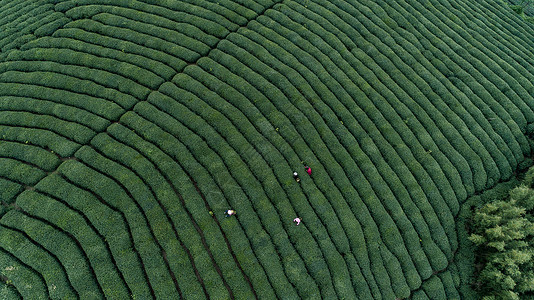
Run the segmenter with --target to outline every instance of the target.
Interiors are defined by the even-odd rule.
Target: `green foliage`
[[[501,293],[489,297],[512,298],[533,289],[534,275],[530,274],[534,170],[527,172],[523,185],[512,192],[512,207],[499,202],[480,209],[474,221],[469,221],[470,208],[489,199],[499,199],[515,181],[498,185],[533,162],[523,158],[532,154],[534,125],[534,77],[532,65],[532,28],[496,1],[436,0],[423,1],[265,0],[0,0],[0,201],[0,286],[2,299],[149,298],[220,299],[357,299],[474,299],[469,283],[473,272],[475,244],[469,242],[466,226],[481,229],[470,237],[482,249],[480,281]],[[224,219],[222,211],[236,208],[237,216]],[[290,176],[295,169],[302,176],[299,184]],[[303,164],[312,165],[313,176],[305,174]],[[304,220],[298,227],[290,221],[297,216]]]
[[[473,226],[472,233],[469,238],[478,247],[477,251],[483,267],[478,276],[477,283],[482,295],[495,297],[501,299],[516,299],[524,293],[534,291],[533,277],[534,273],[534,264],[532,259],[534,255],[534,224],[530,215],[534,206],[532,199],[533,190],[525,185],[521,185],[511,190],[509,200],[498,200],[490,202],[476,209],[473,218]]]

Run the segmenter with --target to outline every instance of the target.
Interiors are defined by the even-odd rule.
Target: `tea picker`
[[[229,211],[228,209],[225,213],[225,217],[228,217],[236,214],[236,211],[231,209]]]
[[[293,172],[293,176],[297,183],[301,182],[300,181],[300,177],[299,179],[298,174],[295,170],[295,172]]]

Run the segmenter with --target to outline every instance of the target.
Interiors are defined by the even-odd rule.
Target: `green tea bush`
[[[122,7],[103,5],[90,5],[72,8],[68,13],[70,17],[77,20],[82,18],[90,19],[94,16],[100,13],[109,13],[119,17],[125,18],[156,26],[160,28],[170,29],[184,34],[189,37],[193,38],[206,44],[211,47],[215,45],[218,40],[217,38],[206,33],[196,26],[189,23],[184,23],[183,19],[175,20],[170,19],[168,14],[162,15],[151,13],[142,13],[138,10]]]
[[[231,101],[237,105],[242,105],[242,102],[235,102],[235,94],[231,94],[228,89],[220,89],[216,82],[209,81],[204,83],[208,85],[210,88],[214,88],[219,94],[228,95],[228,101]],[[210,77],[203,77],[201,72],[198,72],[198,69],[190,69],[188,73],[195,77],[199,80],[205,81],[205,79]],[[260,170],[264,170],[264,168],[254,166],[250,168],[254,172]],[[233,123],[241,123],[242,118],[231,119]],[[224,106],[220,108],[223,112],[228,110],[232,111],[228,106]],[[183,80],[176,80],[176,83],[185,86]],[[249,120],[255,124],[255,118],[249,115]],[[339,209],[338,213],[343,214],[347,211]],[[221,102],[213,101],[212,104],[216,106]],[[345,230],[346,234],[352,233],[352,230]],[[337,234],[332,236],[335,240],[339,235]],[[214,68],[221,68],[216,65],[210,65]],[[230,112],[226,115],[232,116],[235,114]],[[246,130],[245,134],[250,134],[250,132]],[[247,158],[246,154],[241,156]],[[258,177],[263,177],[262,175],[258,174]],[[267,151],[264,155],[268,156]],[[238,127],[242,127],[242,125],[237,125]],[[344,218],[341,218],[342,223]],[[198,63],[202,64],[202,61]],[[205,99],[210,99],[209,97]],[[347,226],[346,224],[343,225]],[[335,207],[335,201],[334,204]],[[329,221],[328,220],[327,225]]]
[[[500,192],[480,193],[526,168],[534,144],[529,138],[534,120],[534,90],[531,58],[533,34],[527,25],[499,3],[456,0],[406,1],[382,3],[368,0],[254,1],[66,0],[0,1],[0,170],[0,259],[2,298],[149,298],[370,299],[454,299],[475,297],[470,285],[475,263],[472,246],[467,243],[468,212],[477,201],[499,196]],[[524,186],[514,193],[518,203],[531,209],[530,172]],[[487,271],[491,284],[512,282]],[[237,217],[223,218],[226,209],[237,209]],[[313,176],[306,175],[302,164],[312,166]],[[292,171],[299,171],[300,184],[291,177]],[[304,220],[298,227],[291,221],[298,216]]]
[[[93,194],[74,185],[60,175],[51,175],[43,179],[35,187],[40,193],[43,192],[49,197],[53,197],[53,199],[63,199],[71,207],[87,218],[88,222],[97,232],[101,239],[103,239],[110,249],[114,263],[134,296],[142,297],[150,297],[150,289],[144,273],[142,269],[142,264],[138,255],[134,250],[131,233],[126,223],[124,215],[113,207],[108,205]]]
[[[11,254],[12,256],[31,268],[41,275],[46,284],[50,298],[63,298],[73,299],[80,296],[70,283],[64,268],[56,257],[52,255],[43,248],[27,239],[23,233],[14,229],[7,228],[0,225],[0,232],[2,233],[0,237],[3,243],[2,250]],[[41,296],[46,298],[46,295]]]
[[[74,142],[81,143],[88,142],[94,135],[94,131],[84,126],[77,123],[65,121],[55,117],[44,115],[34,114],[27,112],[5,111],[1,111],[0,116],[2,125],[18,126],[32,128],[38,128],[51,131]]]
[[[23,184],[28,186],[32,186],[36,183],[46,175],[46,173],[40,169],[36,168],[36,167],[14,159],[8,158],[0,157],[0,160],[2,164],[2,168],[0,170],[0,175],[5,178],[20,184]]]
[[[112,4],[107,1],[97,1],[93,0],[81,1],[78,0],[74,1],[68,1],[59,2],[55,7],[57,11],[65,12],[67,16],[70,16],[70,10],[76,6],[95,5],[105,5],[114,4],[112,6],[127,7],[153,14],[167,17],[174,20],[189,23],[194,25],[206,32],[219,38],[225,37],[229,30],[236,30],[238,26],[222,16],[214,12],[191,5],[186,5],[182,2],[170,3],[171,9],[163,7],[161,7],[161,2],[156,3],[159,5],[152,5],[138,1],[114,1]],[[72,18],[80,17],[73,13]]]
[[[63,38],[83,41],[85,44],[78,44],[59,42],[69,47],[84,45],[84,51],[87,52],[95,51],[94,55],[103,56],[114,55],[111,57],[120,61],[126,60],[129,63],[148,69],[164,78],[172,76],[175,72],[183,69],[186,65],[185,61],[178,59],[162,50],[156,49],[145,43],[137,44],[123,32],[115,30],[110,31],[111,27],[100,24],[90,20],[79,20],[71,23],[73,26],[56,31],[53,36],[59,38]],[[34,42],[41,47],[50,47],[47,39],[42,38]],[[104,49],[95,47],[87,44],[95,44],[104,47]],[[114,49],[120,53],[111,51]],[[29,43],[28,46],[34,45]]]
[[[92,20],[102,23],[109,26],[117,27],[131,30],[143,35],[158,37],[162,37],[161,39],[168,43],[171,43],[175,45],[173,48],[180,46],[185,48],[178,50],[183,55],[187,55],[183,58],[187,61],[193,61],[201,54],[205,55],[209,50],[209,46],[193,38],[170,29],[163,29],[159,26],[156,26],[137,21],[133,21],[122,17],[106,13],[102,13],[92,17]]]
[[[36,146],[23,143],[19,143],[7,141],[0,143],[0,157],[12,158],[17,160],[23,163],[26,162],[42,170],[51,172],[58,166],[60,162],[56,155],[42,148],[36,147]]]
[[[0,262],[4,267],[1,274],[6,277],[9,283],[13,285],[23,298],[44,298],[49,294],[43,277],[38,274],[29,266],[25,264],[8,252],[3,249],[0,249]],[[5,295],[4,295],[5,299],[9,298]]]
[[[14,141],[26,144],[36,145],[42,148],[48,148],[63,157],[68,157],[73,155],[75,151],[79,148],[80,145],[66,138],[48,130],[22,127],[0,125],[0,135],[4,141]]]
[[[123,111],[121,107],[115,103],[102,99],[63,90],[59,90],[31,84],[25,85],[23,89],[20,89],[21,85],[14,83],[0,83],[1,96],[23,97],[40,100],[45,100],[70,106],[86,110],[95,114],[108,120],[115,120]]]
[[[77,51],[86,48],[77,41],[52,39],[48,41],[56,48],[74,48],[74,50],[62,49],[51,49],[35,48],[20,52],[14,52],[10,55],[9,59],[13,61],[4,65],[5,70],[17,70],[27,72],[46,71],[63,74],[82,80],[88,80],[96,83],[142,99],[148,94],[148,88],[154,88],[163,82],[163,79],[158,77],[142,68],[89,54]],[[67,47],[63,44],[75,44],[71,47]],[[118,82],[124,83],[120,87]]]
[[[145,143],[138,137],[136,137],[124,128],[125,127],[112,126],[108,131],[115,137],[124,142],[133,146],[138,149],[142,149],[153,148],[146,153],[151,159],[151,161],[160,161],[153,152],[158,151]],[[213,239],[208,239],[208,241],[219,241],[219,245],[213,247],[218,249],[218,251],[212,252],[218,265],[221,266],[224,275],[229,276],[225,273],[229,270],[233,270],[237,266],[230,264],[232,260],[230,253],[222,251],[223,247],[220,242],[222,241],[222,236],[214,235]],[[171,198],[163,196],[169,193],[164,191],[166,189],[170,191],[171,187],[163,187],[165,186],[157,188],[159,189],[154,188],[154,192],[159,200],[167,210],[172,206],[174,201]],[[232,291],[236,292],[236,296],[238,292],[246,293],[246,291],[240,291],[237,287],[245,287],[247,283],[235,281],[237,282],[228,282],[232,287]],[[165,179],[160,177],[161,175],[152,174],[152,176],[146,178],[147,182],[150,183],[152,178],[157,178],[161,181],[165,181]],[[175,224],[181,223],[185,216],[185,212],[180,216],[175,216]],[[151,172],[146,169],[141,174],[151,174]],[[157,184],[156,180],[150,185],[161,186],[161,184]],[[191,234],[193,228],[190,228],[189,237]],[[243,278],[235,278],[235,280],[243,280]],[[162,172],[157,169],[153,171]],[[162,193],[162,197],[158,195]],[[174,216],[168,216],[171,218]],[[183,237],[182,240],[186,240]]]
[[[102,86],[86,80],[81,80],[68,76],[50,72],[32,72],[30,73],[14,71],[9,71],[2,74],[0,78],[0,82],[7,83],[13,83],[19,86],[22,85],[34,85],[38,88],[64,89],[68,92],[71,92],[86,96],[97,98],[102,98],[110,102],[115,102],[121,106],[127,108],[132,106],[137,100],[132,96],[121,93],[118,91],[107,88],[102,89]],[[24,93],[31,93],[31,89],[29,92],[25,90]],[[87,105],[96,105],[91,103],[90,103]],[[16,94],[9,94],[15,96]],[[101,100],[96,102],[103,102]]]
[[[15,197],[24,190],[24,187],[20,184],[5,178],[0,178],[0,201],[2,201],[2,204],[10,204],[14,202],[15,201]],[[1,212],[4,213],[5,211]]]
[[[150,282],[153,294],[162,296],[177,292],[169,272],[168,266],[165,262],[161,254],[162,250],[161,246],[156,239],[153,232],[149,229],[149,222],[143,212],[141,205],[146,203],[138,203],[139,200],[128,195],[129,190],[119,181],[115,177],[122,178],[124,170],[118,165],[102,156],[97,152],[86,146],[84,146],[76,153],[76,157],[93,168],[90,168],[82,163],[75,161],[69,161],[61,165],[58,170],[62,174],[71,181],[77,183],[81,187],[90,191],[99,197],[105,202],[123,212],[131,232],[136,251],[139,253],[146,275],[146,280]],[[81,180],[84,178],[90,178],[91,180]]]
[[[41,0],[43,1],[37,1],[23,3],[11,2],[17,5],[2,10],[2,15],[0,15],[0,28],[2,28],[2,32],[0,35],[0,49],[6,52],[16,49],[25,43],[36,38],[34,31],[44,26],[45,28],[59,18],[63,17],[60,13],[53,12],[53,5],[49,4],[47,0]],[[65,21],[64,17],[62,23]]]
[[[52,34],[57,30],[62,27],[66,24],[71,21],[71,19],[64,17],[64,15],[58,12],[56,12],[46,17],[44,20],[48,21],[48,23],[46,23],[35,29],[33,33],[36,37],[39,37],[48,36]]]
[[[81,249],[79,249],[75,243],[65,235],[52,226],[15,210],[11,210],[8,214],[4,215],[1,221],[2,225],[11,227],[23,232],[33,241],[54,255],[64,268],[70,282],[80,297],[91,297],[102,298],[102,291],[96,280],[94,273],[89,264],[86,256]]]
[[[201,287],[195,279],[193,268],[190,263],[184,248],[180,247],[182,239],[178,237],[175,229],[166,211],[169,199],[165,200],[162,196],[168,194],[161,186],[161,183],[157,184],[153,182],[149,178],[158,178],[149,164],[143,162],[137,155],[134,150],[126,148],[124,144],[117,142],[106,134],[100,134],[93,139],[92,143],[103,155],[109,159],[118,160],[123,176],[127,176],[128,180],[122,182],[125,186],[139,202],[152,229],[155,237],[168,258],[168,264],[171,271],[175,274],[181,273],[184,278],[189,279],[178,284],[185,284],[184,290],[191,290],[196,289],[199,293]],[[128,135],[127,131],[119,134],[122,135]],[[120,158],[115,155],[122,152]],[[146,174],[140,177],[138,174]],[[108,130],[113,132],[112,127]],[[157,203],[157,205],[151,204],[153,202]],[[153,176],[146,177],[149,174]]]
[[[246,88],[248,89],[243,89],[243,93],[245,94],[248,93],[254,89]],[[230,69],[234,69],[233,66],[237,65],[235,64],[224,64]],[[258,99],[258,97],[265,97],[263,96],[255,96],[251,95],[250,98],[254,99]],[[374,259],[381,259],[375,256],[374,253],[376,252],[370,252],[371,256],[374,256]],[[267,103],[265,102],[256,102],[259,105]],[[244,77],[249,78],[251,78],[251,76],[252,75],[248,74]],[[219,58],[224,60],[225,59],[224,55],[223,57],[218,56]],[[382,287],[385,288],[391,288],[386,285]],[[354,197],[348,197],[348,199],[352,199]],[[373,266],[378,267],[377,263]],[[233,85],[234,82],[235,81],[231,81]],[[371,225],[373,223],[375,222],[371,221]],[[370,224],[368,221],[367,222],[367,224]],[[366,210],[364,207],[364,211]],[[362,209],[358,210],[361,211],[361,210]]]
[[[3,96],[0,100],[0,109],[7,111],[24,111],[37,114],[52,115],[62,119],[81,124],[94,130],[95,131],[102,131],[111,123],[107,120],[90,112],[72,106],[56,103],[41,99],[39,100],[20,97]]]
[[[273,238],[277,247],[282,247],[278,251],[282,256],[282,261],[285,261],[289,254],[295,256],[292,246],[287,245],[288,241],[283,239],[282,236],[287,236],[287,232],[280,236],[281,232],[277,234],[282,228],[281,226],[274,226],[281,221],[271,222],[262,222],[267,230]],[[170,98],[155,94],[154,97],[149,97],[149,102],[165,110],[168,109],[172,109],[174,118],[186,116],[179,111],[184,109],[177,105],[177,103],[173,101],[169,101]],[[208,157],[205,156],[209,154],[195,151],[196,144],[201,142],[198,137],[194,138],[190,137],[191,141],[188,141],[192,150],[177,152],[181,155],[191,152],[195,158],[190,157],[189,159],[178,159],[184,163],[197,161],[203,165],[207,164],[206,160],[209,161]],[[162,120],[169,120],[164,123],[160,121],[156,122],[171,134],[183,133],[186,129],[174,119],[158,111],[158,117]],[[226,173],[226,171],[220,170],[221,174],[212,169],[207,169],[207,171],[215,173],[214,178],[219,181],[218,185],[225,188],[221,191],[227,193],[226,189],[233,189],[231,188],[238,185],[232,181],[221,181],[225,178],[230,178],[226,176],[220,176]],[[309,287],[311,285],[302,283],[311,279],[308,274],[307,276],[298,276],[295,280],[302,282],[298,284],[294,283],[299,291],[299,295],[304,295],[300,293],[316,293],[315,289],[304,289],[304,285]],[[272,204],[264,208],[271,210],[266,212],[259,211],[258,215],[262,218],[275,214]],[[212,200],[211,197],[219,198],[223,194],[209,192],[209,190],[203,193],[208,201]],[[213,211],[228,209],[228,208],[218,204],[210,206],[215,210]],[[203,175],[204,179],[202,181],[198,180],[198,182],[209,182],[212,180],[206,181],[210,178]],[[256,201],[251,202],[253,203],[262,203],[263,196]],[[241,201],[240,205],[247,205],[248,207],[247,201]],[[238,198],[228,198],[231,199],[247,199],[240,195]],[[188,165],[187,169],[192,170],[198,170],[198,167],[191,169]],[[256,197],[257,192],[249,195]],[[155,114],[151,118],[154,122],[156,114]],[[300,263],[295,266],[304,267]],[[302,269],[300,273],[308,273]],[[238,190],[234,190],[233,192],[238,192]],[[175,125],[168,126],[173,123]],[[219,199],[217,203],[221,203]],[[164,126],[163,124],[170,124]],[[271,189],[267,189],[269,192]]]
[[[125,283],[117,271],[114,261],[111,260],[109,250],[104,244],[104,240],[99,237],[92,229],[84,218],[63,204],[41,194],[29,191],[17,196],[17,204],[23,211],[31,216],[41,220],[45,220],[54,226],[56,230],[61,231],[76,243],[77,247],[84,253],[89,262],[90,267],[93,271],[97,281],[103,292],[105,297],[118,298],[128,297],[129,293],[125,286]],[[82,227],[81,224],[87,224]],[[38,202],[33,200],[38,199]]]
[[[451,270],[452,271],[447,271],[443,272],[438,275],[443,285],[446,294],[446,298],[449,299],[461,299],[460,295],[458,291],[458,284],[454,281],[453,276],[451,273],[456,273],[455,271]]]
[[[430,299],[448,299],[447,295],[444,289],[444,285],[443,284],[438,276],[432,276],[422,284],[423,289]]]

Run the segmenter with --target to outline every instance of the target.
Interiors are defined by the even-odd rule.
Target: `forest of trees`
[[[491,201],[475,209],[470,240],[478,246],[477,253],[477,262],[480,268],[475,286],[483,296],[483,299],[519,299],[520,296],[531,295],[534,290],[534,263],[532,259],[534,254],[534,221],[533,217],[534,207],[534,168],[531,168],[526,174],[524,181],[521,185],[511,190],[508,198]]]

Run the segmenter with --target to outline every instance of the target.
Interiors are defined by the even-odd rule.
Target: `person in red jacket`
[[[306,171],[308,174],[309,175],[313,174],[312,173],[311,168],[309,166],[305,166]]]

